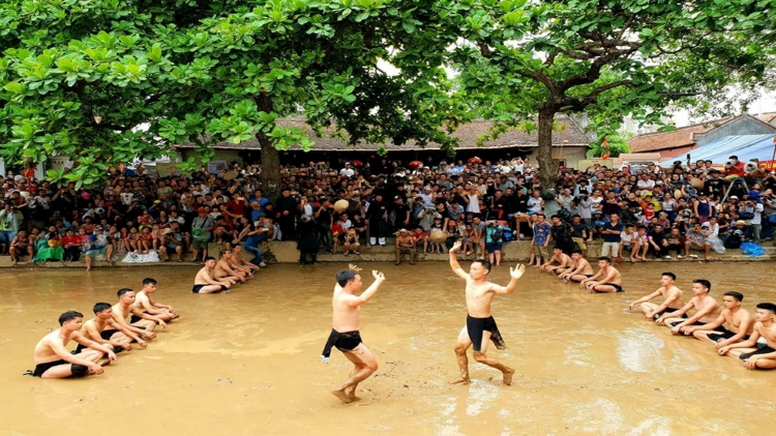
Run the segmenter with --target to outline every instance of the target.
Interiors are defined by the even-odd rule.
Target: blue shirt
[[[544,223],[535,225],[533,229],[534,233],[534,244],[538,246],[543,246],[547,242],[548,238],[551,233],[551,226],[546,222],[542,222]]]

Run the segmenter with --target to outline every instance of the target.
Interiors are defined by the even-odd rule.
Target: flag
[[[610,155],[609,148],[609,143],[608,136],[605,136],[602,143],[601,147],[603,151],[601,157],[602,161],[603,160],[609,159]]]

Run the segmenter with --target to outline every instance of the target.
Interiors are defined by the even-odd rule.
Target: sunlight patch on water
[[[620,407],[615,403],[607,399],[599,398],[593,402],[576,406],[575,415],[570,419],[571,423],[575,425],[574,433],[579,432],[601,434],[622,434],[624,419]]]
[[[652,417],[643,421],[623,435],[627,436],[670,436],[672,433],[669,424],[669,419],[662,417]]]
[[[658,368],[661,372],[665,372],[660,351],[665,345],[664,341],[649,331],[635,328],[627,328],[622,335],[618,335],[617,355],[622,365],[629,370],[633,372],[651,372]]]

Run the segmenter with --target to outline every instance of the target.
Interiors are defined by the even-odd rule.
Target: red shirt
[[[62,242],[64,247],[69,247],[72,245],[78,246],[82,245],[81,242],[81,237],[78,235],[75,235],[71,236],[66,236],[62,238]]]

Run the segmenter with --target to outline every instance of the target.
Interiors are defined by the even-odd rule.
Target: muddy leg
[[[470,379],[468,367],[468,359],[466,353],[468,349],[471,345],[471,341],[466,327],[464,326],[459,335],[456,345],[454,349],[461,376],[457,379],[451,382],[451,384],[470,384]]]

